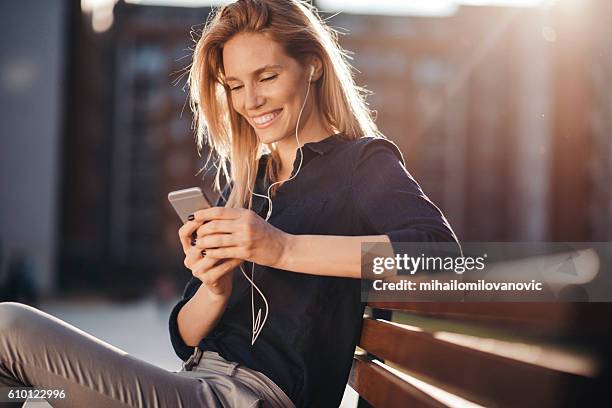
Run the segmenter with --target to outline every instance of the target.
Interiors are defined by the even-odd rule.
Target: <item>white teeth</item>
[[[253,117],[254,122],[260,125],[262,125],[274,119],[280,112],[281,111],[277,111],[275,112],[254,118]]]

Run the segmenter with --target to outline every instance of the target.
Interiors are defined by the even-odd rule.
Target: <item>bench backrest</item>
[[[411,303],[372,303],[364,319],[360,346],[362,352],[356,353],[349,383],[361,396],[360,406],[389,407],[466,405],[465,400],[483,406],[559,406],[582,402],[603,390],[609,377],[609,356],[611,333],[612,303],[447,303],[415,302]],[[456,396],[463,398],[457,403]]]

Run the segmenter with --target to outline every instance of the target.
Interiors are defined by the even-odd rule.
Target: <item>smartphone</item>
[[[168,199],[176,212],[183,223],[188,222],[187,217],[197,211],[212,207],[210,202],[199,187],[190,188],[181,190],[173,191],[168,194]]]

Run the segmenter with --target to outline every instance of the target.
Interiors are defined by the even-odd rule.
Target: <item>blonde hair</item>
[[[242,32],[266,34],[283,48],[286,54],[304,66],[308,57],[316,56],[322,61],[323,73],[316,83],[316,95],[318,107],[327,126],[348,139],[355,139],[366,135],[382,137],[377,128],[365,101],[367,91],[355,84],[347,53],[339,45],[337,39],[338,32],[327,26],[318,15],[315,8],[306,1],[298,0],[240,0],[214,10],[207,20],[194,51],[188,79],[190,106],[193,113],[198,152],[206,142],[211,148],[208,161],[214,153],[218,159],[214,187],[221,191],[221,174],[233,186],[225,206],[251,208],[252,196],[248,188],[253,189],[260,156],[267,151],[271,152],[266,173],[274,182],[273,162],[277,159],[273,147],[260,143],[253,129],[245,119],[232,108],[229,87],[225,84],[222,54],[224,44],[237,34]]]

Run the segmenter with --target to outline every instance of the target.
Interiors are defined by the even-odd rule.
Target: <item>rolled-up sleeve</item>
[[[169,321],[169,330],[171,343],[178,357],[184,361],[193,353],[193,347],[187,345],[183,340],[179,332],[177,318],[179,312],[184,305],[194,296],[201,284],[201,282],[198,278],[191,277],[184,289],[182,297],[173,308],[170,314]],[[229,193],[229,188],[226,187],[215,204],[215,206],[224,206]]]
[[[405,167],[401,152],[395,144],[386,139],[369,137],[360,140],[357,146],[351,183],[352,198],[358,213],[379,234],[388,236],[391,242],[458,242],[456,235],[441,211],[425,194],[419,185]]]

